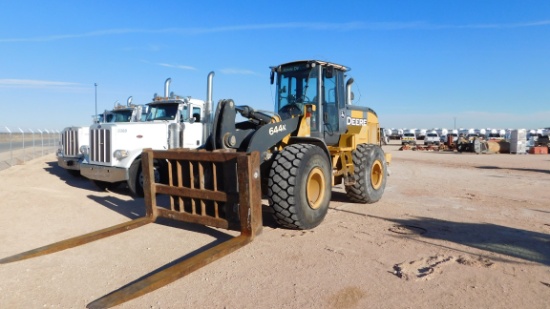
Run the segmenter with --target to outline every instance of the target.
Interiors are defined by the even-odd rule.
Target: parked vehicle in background
[[[389,137],[390,139],[397,140],[401,139],[401,138],[403,134],[403,129],[398,129],[392,128]]]
[[[381,144],[385,145],[389,144],[389,137],[391,134],[391,130],[389,129],[380,128],[380,138]]]
[[[416,134],[414,130],[408,130],[404,132],[402,137],[401,139],[402,145],[416,145],[417,141],[416,136]]]
[[[440,138],[437,132],[435,131],[428,131],[425,136],[424,141],[424,145],[435,145],[439,146],[440,144]]]

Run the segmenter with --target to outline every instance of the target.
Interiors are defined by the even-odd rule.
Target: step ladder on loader
[[[227,229],[240,229],[239,235],[169,267],[164,266],[148,275],[126,285],[88,304],[86,308],[108,308],[140,296],[164,286],[228,254],[251,242],[255,236],[261,233],[262,227],[260,173],[258,151],[248,154],[240,152],[188,150],[182,149],[162,151],[144,149],[142,156],[146,213],[145,217],[65,240],[9,257],[0,259],[0,264],[5,264],[60,251],[136,228],[156,221],[158,217]],[[153,160],[166,160],[168,184],[154,183]],[[158,205],[161,195],[169,195],[166,205]]]

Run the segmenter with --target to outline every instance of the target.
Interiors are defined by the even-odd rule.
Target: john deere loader
[[[310,229],[318,225],[326,215],[331,197],[331,186],[343,184],[350,199],[360,203],[375,203],[382,197],[386,185],[387,167],[391,159],[390,155],[384,153],[380,146],[380,128],[377,114],[370,108],[352,105],[351,78],[345,81],[345,75],[350,69],[342,65],[316,60],[289,62],[271,68],[271,84],[276,83],[276,97],[274,113],[258,111],[248,106],[238,106],[231,100],[221,100],[217,107],[211,135],[204,148],[208,150],[230,149],[239,152],[250,153],[256,151],[260,152],[261,187],[274,211],[276,221],[284,227],[296,229]],[[238,113],[247,120],[240,122],[235,121]]]

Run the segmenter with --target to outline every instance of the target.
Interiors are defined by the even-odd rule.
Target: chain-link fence
[[[21,164],[32,159],[56,152],[58,148],[60,136],[60,131],[53,129],[28,129],[9,127],[0,127],[0,171],[14,165]]]

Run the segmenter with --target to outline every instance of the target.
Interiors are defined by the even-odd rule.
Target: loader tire
[[[133,195],[137,197],[144,197],[144,187],[143,189],[144,181],[144,176],[142,170],[142,164],[141,158],[137,158],[131,165],[129,171],[129,178],[127,182],[128,187]],[[164,178],[163,174],[165,174],[164,167],[159,164],[155,163],[153,169],[154,167],[154,181],[157,183],[164,182]]]
[[[330,164],[327,156],[320,147],[309,144],[294,144],[286,147],[276,155],[269,172],[267,196],[270,204],[273,208],[275,220],[281,225],[288,228],[304,230],[313,228],[320,224],[328,211],[331,195],[332,178],[330,172]]]
[[[387,174],[387,165],[384,154],[381,147],[375,145],[359,144],[356,150],[354,150],[352,154],[354,166],[354,184],[345,187],[348,196],[352,201],[360,203],[373,203],[380,200],[385,190]]]

